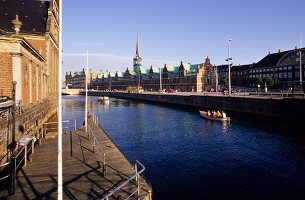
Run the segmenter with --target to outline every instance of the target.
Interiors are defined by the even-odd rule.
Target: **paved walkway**
[[[89,125],[96,136],[106,154],[106,173],[104,177],[103,172],[103,159],[97,145],[95,147],[95,154],[93,151],[93,140],[88,140],[88,136],[83,127],[71,133],[63,134],[63,195],[64,199],[97,199],[102,197],[117,185],[123,182],[135,173],[134,168],[104,132],[102,129],[89,120]],[[32,162],[23,167],[17,176],[16,183],[16,190],[14,196],[1,196],[7,199],[57,199],[57,137],[42,140],[42,146],[36,146]],[[124,199],[136,190],[136,181],[131,181],[109,199]],[[140,178],[142,187],[140,194],[141,199],[149,199],[151,188],[142,177]],[[136,199],[134,194],[130,199]]]

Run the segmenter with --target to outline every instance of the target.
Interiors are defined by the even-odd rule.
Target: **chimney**
[[[270,51],[268,53],[270,56]]]
[[[282,52],[280,51],[282,50],[278,49],[278,53]]]
[[[16,35],[19,35],[20,29],[22,25],[22,23],[19,19],[19,16],[17,15],[16,14],[16,18],[10,22],[13,24],[15,32],[16,32]]]

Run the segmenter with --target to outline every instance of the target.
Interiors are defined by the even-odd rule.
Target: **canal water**
[[[131,162],[138,160],[144,164],[146,168],[144,175],[153,187],[153,199],[159,200],[184,199],[305,199],[305,143],[303,137],[275,125],[269,126],[259,123],[259,120],[253,121],[246,121],[242,119],[234,119],[229,123],[211,121],[201,118],[198,112],[179,108],[162,106],[111,98],[108,106],[99,103],[97,97],[89,97],[89,108],[97,114],[101,126]],[[84,120],[84,96],[63,96],[63,119],[77,119],[78,126],[82,125]]]

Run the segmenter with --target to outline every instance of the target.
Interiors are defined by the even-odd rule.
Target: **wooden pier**
[[[93,132],[93,136],[85,132],[85,127],[82,127],[70,133],[63,134],[63,199],[101,199],[110,193],[114,193],[108,199],[125,199],[130,196],[130,199],[151,199],[152,189],[140,175],[138,183],[133,177],[137,178],[135,168],[126,158],[100,127],[90,119],[88,122],[88,133]],[[41,146],[35,145],[35,152],[31,158],[33,161],[22,168],[17,175],[15,194],[11,196],[0,196],[1,198],[10,199],[57,199],[57,137],[44,139]],[[137,170],[141,170],[140,165],[137,165]],[[118,190],[118,186],[123,186],[119,189]],[[96,141],[100,141],[98,145]],[[94,135],[96,140],[94,141]],[[130,181],[126,180],[133,179]]]

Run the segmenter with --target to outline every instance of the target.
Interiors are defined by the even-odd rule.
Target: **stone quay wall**
[[[292,123],[300,123],[304,115],[305,109],[305,99],[285,98],[282,99],[278,98],[263,98],[219,96],[190,95],[177,94],[134,94],[130,93],[108,92],[97,92],[91,91],[87,94],[94,96],[103,96],[101,95],[126,99],[149,102],[164,104],[164,103],[173,105],[190,107],[194,108],[203,109],[212,109],[223,110],[237,114],[257,116],[259,117],[270,118],[291,124]]]

